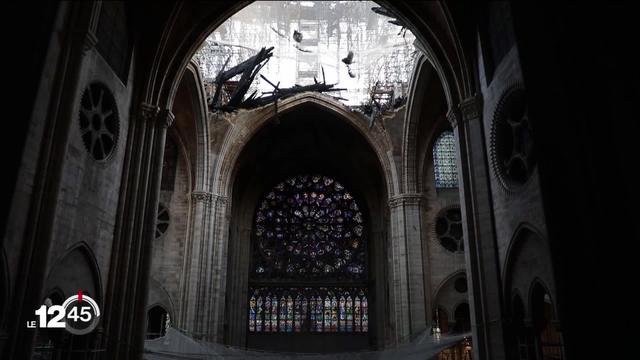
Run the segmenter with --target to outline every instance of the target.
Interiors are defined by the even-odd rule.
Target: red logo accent
[[[81,288],[78,292],[78,301],[79,303],[82,302],[82,298],[83,294]]]

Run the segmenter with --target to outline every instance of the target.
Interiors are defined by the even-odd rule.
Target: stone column
[[[38,151],[30,153],[34,164],[34,174],[29,176],[33,181],[28,207],[23,210],[28,221],[28,226],[12,236],[19,242],[19,251],[7,254],[17,260],[15,280],[11,285],[12,291],[6,305],[11,311],[6,312],[3,327],[0,331],[0,359],[31,359],[36,332],[25,327],[26,322],[34,319],[34,310],[41,307],[49,262],[49,252],[54,239],[55,215],[58,208],[59,195],[63,188],[62,181],[68,143],[77,114],[74,108],[75,101],[69,94],[77,93],[81,74],[85,36],[90,30],[90,20],[94,11],[95,4],[87,2],[61,2],[57,7],[52,24],[56,40],[51,40],[45,54],[52,62],[51,66],[43,66],[43,71],[50,72],[47,86],[41,85],[38,89],[48,89],[47,94],[40,103],[50,109],[42,117],[34,115],[25,121],[42,123],[42,129],[31,134],[24,133],[27,137],[34,136],[35,141],[40,141],[40,147]],[[1,234],[0,243],[4,245],[8,238],[7,234]],[[6,223],[8,230],[12,224]]]
[[[390,284],[391,320],[394,331],[396,343],[408,342],[411,337],[426,329],[426,318],[424,280],[423,275],[424,269],[423,265],[421,203],[425,200],[421,193],[395,195],[389,202],[391,218],[391,237],[390,248],[392,257],[390,267]]]
[[[499,257],[496,240],[491,191],[489,180],[489,167],[485,144],[486,139],[483,128],[482,117],[482,97],[476,96],[462,101],[458,108],[448,112],[448,118],[453,127],[457,141],[459,184],[465,246],[465,257],[468,271],[467,276],[470,286],[469,296],[473,337],[474,359],[489,359],[494,360],[505,359],[505,353],[502,312],[502,284],[500,273]]]
[[[146,300],[151,259],[151,248],[154,237],[160,188],[163,155],[167,128],[173,123],[174,115],[168,110],[161,110],[153,104],[141,103],[137,116],[132,116],[131,124],[126,146],[126,155],[118,206],[118,215],[115,228],[103,320],[107,352],[102,356],[106,359],[137,359],[142,357],[146,324]]]
[[[226,275],[227,265],[229,222],[227,214],[227,197],[217,195],[213,195],[211,209],[211,240],[213,244],[213,250],[212,267],[210,272],[211,280],[210,280],[214,290],[209,298],[210,320],[208,333],[208,337],[215,342],[222,342],[224,334],[224,318],[226,291]]]
[[[193,336],[200,339],[206,336],[206,328],[209,321],[209,312],[207,308],[208,303],[206,300],[211,294],[210,274],[212,257],[212,241],[210,237],[211,209],[212,193],[194,190],[191,194],[191,217],[190,232],[186,251],[183,272],[184,276],[181,294],[181,326]]]
[[[185,253],[184,272],[185,276],[182,285],[182,291],[181,326],[196,338],[212,342],[219,341],[218,336],[223,320],[222,314],[225,295],[226,278],[223,276],[226,272],[226,237],[224,237],[226,225],[225,219],[226,203],[226,198],[205,191],[193,191],[192,196],[192,216],[191,231],[187,249]]]

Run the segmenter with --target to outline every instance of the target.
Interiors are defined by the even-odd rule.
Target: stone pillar
[[[182,308],[180,312],[182,317],[180,323],[183,328],[196,338],[201,339],[206,337],[206,331],[210,313],[207,308],[208,304],[207,300],[211,295],[212,285],[210,281],[211,262],[213,257],[212,250],[213,241],[210,237],[211,209],[212,194],[204,191],[193,191],[191,195],[191,217],[190,232],[185,253],[184,270],[183,268],[184,279],[182,284],[181,299]]]
[[[61,2],[57,7],[52,24],[56,41],[51,40],[45,56],[53,62],[52,67],[44,66],[42,71],[52,71],[49,85],[38,89],[49,89],[46,97],[48,112],[44,117],[31,117],[22,121],[42,122],[43,129],[33,134],[41,146],[32,160],[35,162],[32,189],[26,213],[28,224],[23,233],[14,235],[19,239],[19,252],[9,253],[9,257],[16,257],[17,262],[15,281],[6,305],[12,311],[7,311],[0,337],[0,359],[31,359],[36,332],[26,327],[26,322],[34,320],[34,311],[41,306],[49,261],[49,251],[54,240],[55,215],[58,208],[59,195],[63,188],[62,181],[68,143],[77,114],[74,109],[75,100],[67,95],[77,93],[83,58],[82,48],[89,28],[90,17],[94,9],[94,4],[87,2]],[[6,234],[1,234],[0,243],[7,241]]]
[[[469,296],[474,347],[473,359],[489,359],[494,360],[505,359],[505,353],[502,312],[502,285],[498,252],[494,224],[492,199],[489,178],[489,165],[487,157],[482,119],[482,97],[476,96],[462,101],[458,108],[448,112],[448,118],[453,127],[457,141],[459,184],[465,246],[465,257],[468,271],[467,276],[470,287]]]
[[[193,191],[192,196],[192,216],[191,231],[185,256],[182,290],[181,326],[196,338],[212,342],[219,341],[218,336],[223,321],[221,303],[224,304],[226,263],[226,237],[224,237],[226,225],[225,219],[226,203],[226,198],[205,191]]]
[[[106,359],[138,359],[142,357],[146,324],[146,300],[151,259],[151,248],[154,237],[159,197],[163,155],[167,128],[173,123],[174,115],[168,110],[160,110],[157,106],[141,103],[138,115],[132,118],[125,151],[126,155],[118,206],[118,215],[114,235],[103,322],[105,329],[106,353],[102,356]]]
[[[391,320],[394,331],[396,343],[401,343],[409,341],[411,337],[426,329],[426,317],[424,280],[423,275],[424,269],[423,265],[421,204],[424,200],[422,194],[413,193],[394,196],[389,202],[391,218],[390,228],[391,232],[390,248],[392,256],[390,284]]]
[[[226,291],[226,274],[227,264],[229,223],[227,213],[227,198],[223,196],[213,195],[211,209],[211,240],[213,244],[213,251],[212,266],[210,274],[212,280],[210,280],[214,290],[208,300],[210,304],[209,308],[211,317],[209,325],[208,336],[212,341],[222,343],[224,334],[224,318]]]

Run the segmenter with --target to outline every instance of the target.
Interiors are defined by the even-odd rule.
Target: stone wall
[[[160,202],[167,210],[169,214],[169,225],[165,233],[156,237],[153,247],[151,270],[151,283],[149,296],[147,303],[149,308],[160,303],[172,317],[174,323],[180,319],[180,315],[182,292],[182,284],[184,276],[184,259],[188,233],[191,222],[191,215],[189,198],[191,193],[188,166],[187,155],[180,139],[173,140],[177,135],[170,134],[171,140],[178,143],[178,152],[173,190],[160,191]]]

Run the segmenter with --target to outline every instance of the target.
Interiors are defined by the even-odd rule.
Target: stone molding
[[[209,192],[199,191],[193,191],[191,194],[192,199],[197,202],[201,202],[209,204],[212,200],[213,196],[213,194]]]
[[[482,114],[483,100],[482,96],[478,95],[475,95],[464,100],[460,103],[459,107],[462,121],[466,122],[470,120],[480,118]]]
[[[217,203],[219,203],[225,205],[227,202],[227,197],[225,196],[220,195],[212,194],[212,199]]]
[[[447,119],[453,128],[457,127],[459,124],[467,122],[474,119],[478,119],[482,116],[483,100],[481,95],[475,95],[463,100],[459,105],[449,110],[447,114]]]
[[[97,44],[98,40],[97,36],[91,31],[87,31],[84,39],[82,51],[83,55],[90,51],[90,50],[94,49]]]
[[[160,109],[158,106],[143,102],[140,105],[139,111],[140,117],[146,121],[156,122],[163,127],[166,128],[170,127],[173,123],[175,119],[175,115],[171,111],[167,109]]]
[[[98,42],[97,34],[98,24],[102,6],[102,1],[95,1],[90,4],[89,14],[87,27],[84,36],[82,50],[83,56],[90,50],[94,49]]]
[[[159,107],[156,106],[148,103],[143,102],[142,104],[141,102],[139,109],[139,113],[140,117],[146,121],[153,121],[159,112],[160,111]]]
[[[452,108],[447,112],[446,117],[452,128],[456,128],[459,122],[460,115],[458,110],[454,108]]]
[[[419,205],[426,201],[426,196],[422,193],[409,193],[405,194],[401,194],[394,196],[389,199],[389,205],[391,209],[396,208],[405,205]]]
[[[170,127],[173,123],[175,119],[175,115],[168,109],[162,109],[157,116],[157,120],[159,124],[165,128],[166,128]]]
[[[214,194],[210,192],[204,191],[192,191],[191,194],[191,198],[196,202],[202,202],[208,204],[217,204],[226,205],[227,201],[227,197],[219,195]]]

